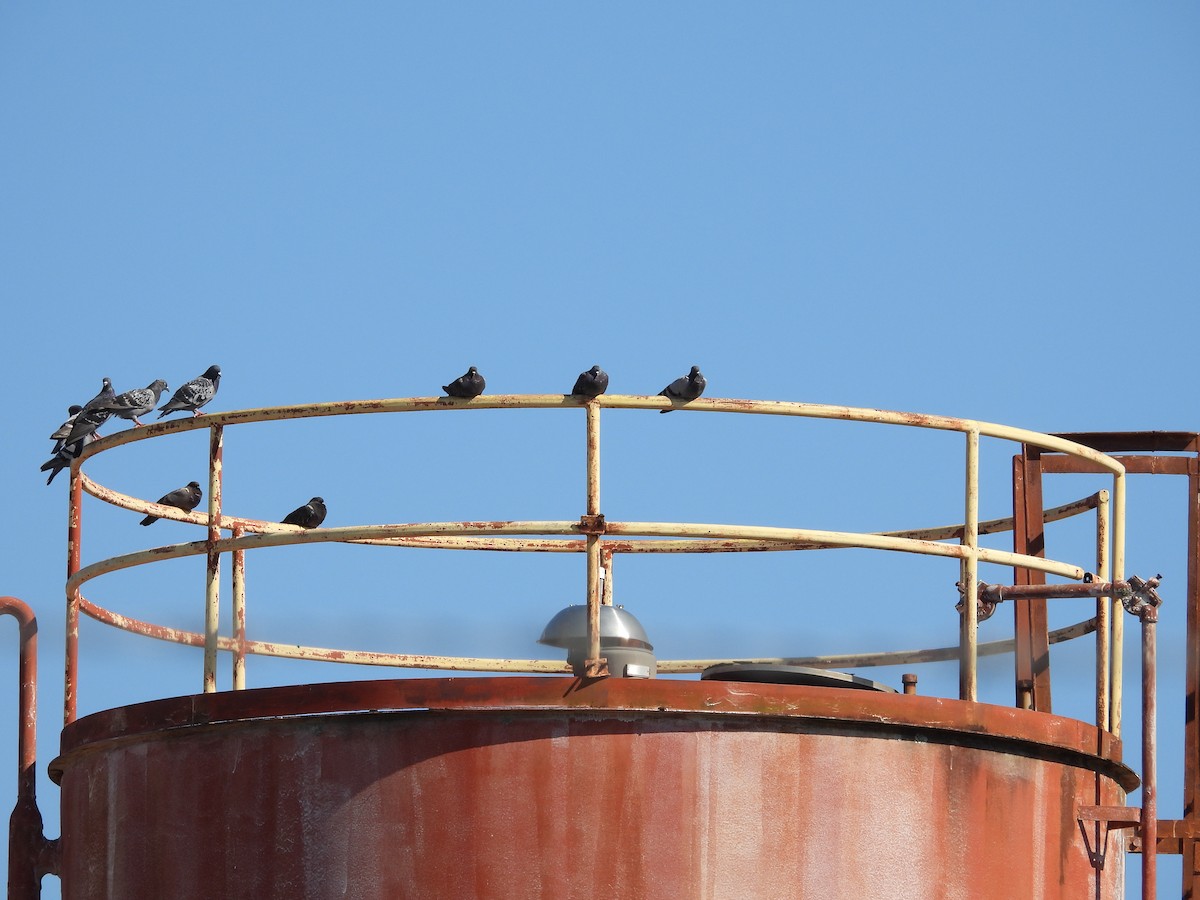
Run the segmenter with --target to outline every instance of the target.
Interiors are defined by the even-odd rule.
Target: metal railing
[[[979,521],[979,438],[983,436],[1029,445],[1089,462],[1112,476],[1112,488],[1046,512],[1046,522],[1096,510],[1096,575],[1104,582],[1124,579],[1125,470],[1118,460],[1071,440],[1018,428],[960,418],[797,402],[701,398],[675,408],[662,396],[605,395],[592,399],[555,395],[485,395],[469,400],[428,397],[325,403],[232,411],[162,422],[114,433],[88,446],[71,468],[64,719],[69,723],[76,717],[79,676],[79,614],[133,633],[204,648],[203,690],[215,691],[218,652],[233,654],[233,689],[245,687],[245,658],[250,654],[357,664],[489,672],[563,673],[571,671],[562,660],[480,658],[368,652],[248,640],[245,627],[245,551],[288,545],[331,542],[419,548],[585,553],[586,561],[585,595],[589,614],[587,675],[605,674],[599,640],[599,607],[612,601],[612,558],[623,553],[666,553],[780,551],[857,547],[957,559],[963,596],[976,598],[980,589],[978,567],[981,562],[1028,569],[1076,581],[1084,580],[1085,568],[1079,564],[980,546],[981,535],[1013,529],[1013,519]],[[600,498],[601,411],[607,409],[664,410],[829,419],[962,433],[964,437],[964,521],[954,526],[868,533],[722,524],[610,521],[603,516]],[[275,420],[369,414],[469,410],[474,409],[579,409],[585,414],[586,508],[579,520],[395,523],[309,530],[225,514],[222,503],[224,430],[228,427]],[[93,456],[133,442],[202,429],[209,431],[208,511],[185,512],[117,492],[89,478],[80,467]],[[164,560],[200,555],[207,557],[204,633],[185,631],[126,617],[83,597],[82,586],[101,575]],[[206,526],[205,540],[153,548],[81,565],[84,491],[101,500],[136,512]],[[957,647],[771,661],[820,666],[898,664],[959,657],[959,696],[966,701],[978,699],[977,657],[1011,649],[1011,640],[978,644],[979,604],[963,603]],[[1110,599],[1098,597],[1095,617],[1052,633],[1052,642],[1097,633],[1097,723],[1114,731],[1119,728],[1121,617],[1110,619]],[[231,557],[233,634],[219,635],[221,562]],[[661,660],[657,668],[664,673],[696,672],[719,660]]]

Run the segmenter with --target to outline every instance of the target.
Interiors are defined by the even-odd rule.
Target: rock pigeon
[[[295,525],[306,529],[318,527],[324,520],[327,512],[324,500],[320,497],[313,497],[308,503],[292,511],[282,520],[283,524]]]
[[[144,388],[131,390],[115,396],[104,404],[104,408],[118,417],[133,421],[135,427],[142,425],[138,417],[146,414],[154,409],[168,384],[159,378]]]
[[[688,375],[676,379],[658,394],[667,397],[673,401],[679,401],[686,402],[698,398],[703,392],[706,386],[706,380],[697,366],[692,366]],[[672,410],[664,409],[659,413],[666,413]]]
[[[46,484],[49,485],[60,471],[70,466],[73,461],[80,455],[84,447],[99,438],[94,434],[89,434],[74,443],[66,443],[63,439],[57,442],[53,456],[40,467],[40,471],[50,471]]]
[[[170,492],[160,498],[156,501],[160,504],[174,507],[184,511],[192,511],[199,503],[202,496],[201,489],[197,481],[192,481],[185,486]],[[158,520],[158,516],[148,515],[139,523],[143,526],[147,526]]]
[[[92,398],[69,420],[71,426],[64,436],[58,437],[61,428],[52,435],[52,439],[62,440],[66,443],[73,443],[94,432],[109,418],[110,414],[105,405],[113,399],[114,393],[110,379],[106,377],[102,380],[102,387],[99,393]]]
[[[114,393],[110,379],[105,376],[102,380],[102,390],[83,406],[84,411],[105,407],[107,403],[113,399]]]
[[[486,385],[485,380],[475,367],[471,366],[465,374],[456,379],[448,385],[442,387],[448,396],[467,399],[473,398],[483,393]]]
[[[605,392],[609,383],[609,377],[607,373],[595,364],[591,369],[580,374],[572,390],[571,394],[576,396],[595,397]]]
[[[74,443],[90,435],[98,437],[95,433],[101,425],[105,423],[112,414],[108,409],[98,407],[89,409],[86,405],[74,418],[71,428],[64,442],[68,444]]]
[[[56,441],[56,444],[53,452],[57,453],[62,447],[78,414],[84,408],[80,405],[74,404],[68,408],[69,417],[50,435],[50,439]]]
[[[212,365],[204,373],[176,390],[172,398],[160,408],[160,419],[171,412],[180,411],[192,411],[194,415],[200,415],[199,409],[212,400],[218,390],[221,373],[220,366]]]

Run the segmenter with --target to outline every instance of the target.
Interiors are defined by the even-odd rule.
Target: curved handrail
[[[74,715],[73,665],[78,612],[127,630],[192,644],[200,637],[206,650],[206,690],[216,689],[209,671],[217,650],[351,661],[356,653],[368,664],[401,665],[396,659],[429,661],[429,668],[464,668],[480,671],[561,671],[566,667],[554,660],[484,660],[472,658],[363,653],[223,638],[216,634],[214,570],[222,554],[232,553],[235,561],[235,609],[238,595],[237,574],[243,551],[291,544],[348,543],[425,548],[587,553],[589,614],[601,601],[600,553],[671,553],[856,548],[884,550],[958,559],[966,594],[974,592],[979,562],[1019,567],[1077,580],[1085,574],[1080,565],[979,546],[978,535],[1012,529],[1012,518],[978,521],[978,444],[981,436],[1014,441],[1087,460],[1113,476],[1112,577],[1121,577],[1123,562],[1123,465],[1116,459],[1065,438],[987,422],[942,416],[797,402],[702,398],[677,407],[662,396],[604,395],[591,400],[559,394],[536,395],[486,395],[466,401],[441,397],[418,397],[308,404],[221,412],[157,423],[112,434],[90,444],[72,466],[72,549],[68,574],[68,722]],[[599,514],[598,433],[600,409],[663,410],[752,414],[828,419],[959,432],[967,437],[967,518],[961,525],[871,533],[721,524],[605,521]],[[222,429],[227,426],[288,419],[396,412],[483,409],[546,409],[577,408],[586,411],[588,432],[588,514],[578,521],[432,522],[349,526],[311,530],[223,514],[220,497]],[[89,478],[79,467],[94,455],[136,441],[204,429],[210,432],[209,512],[184,512],[117,492]],[[82,598],[81,586],[100,575],[161,560],[206,554],[210,560],[205,635],[200,636],[126,618]],[[139,551],[80,566],[78,554],[78,502],[83,491],[115,506],[208,527],[208,539]],[[987,645],[975,645],[975,605],[967,603],[959,652],[967,667],[961,695],[974,698],[974,659]],[[1047,511],[1047,521],[1096,508],[1094,496]],[[590,658],[599,657],[598,619],[589,628]],[[690,661],[663,661],[658,665],[663,672]]]

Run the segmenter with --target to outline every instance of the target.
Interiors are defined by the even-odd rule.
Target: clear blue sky
[[[1200,207],[1200,12],[1194,4],[323,4],[6,4],[0,11],[0,261],[9,427],[0,454],[8,512],[0,522],[4,593],[30,601],[42,620],[40,772],[55,754],[60,719],[66,477],[47,488],[37,470],[68,405],[91,398],[105,375],[122,391],[164,377],[173,388],[218,362],[225,375],[214,409],[431,394],[473,364],[495,394],[567,391],[581,368],[603,364],[617,393],[654,393],[694,363],[706,371],[709,396],[799,400],[965,416],[1044,430],[1200,429],[1193,391]],[[609,517],[875,530],[959,521],[960,438],[816,423],[628,413],[605,416],[604,510]],[[227,438],[227,508],[274,520],[316,493],[329,500],[329,525],[446,519],[575,518],[583,511],[581,415],[470,413],[235,429]],[[799,654],[940,645],[953,639],[953,566],[928,560],[871,560],[855,553],[619,561],[619,598],[645,622],[662,656]],[[250,560],[252,637],[369,649],[538,657],[535,636],[559,606],[582,600],[582,558],[485,558],[328,547]],[[1162,813],[1178,817],[1184,488],[1143,479],[1130,486],[1130,572],[1164,572]],[[84,628],[81,712],[199,688],[196,653],[137,641],[90,623]],[[127,613],[199,629],[203,565],[191,560],[158,575],[120,576],[95,586],[95,598]],[[177,439],[104,455],[88,470],[106,484],[150,499],[203,474],[203,441]],[[200,535],[169,521],[148,529],[90,502],[84,560]],[[1008,514],[1007,446],[985,441],[984,517]],[[382,670],[324,672],[252,659],[250,683],[386,675]],[[0,689],[0,799],[13,796],[14,692]],[[1059,667],[1084,672],[1055,699],[1086,716],[1090,655],[1070,650]],[[38,786],[50,836],[57,835],[57,791],[43,776]],[[5,625],[0,682],[15,679],[13,627]],[[922,689],[953,691],[953,669],[922,673]],[[1007,703],[1006,663],[996,664],[986,697]],[[1102,486],[1078,481],[1050,489],[1061,500]],[[984,638],[1005,637],[1010,613],[985,624]],[[1078,533],[1049,548],[1087,546]],[[1173,886],[1178,861],[1160,863]]]

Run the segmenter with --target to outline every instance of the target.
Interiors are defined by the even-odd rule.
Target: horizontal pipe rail
[[[483,658],[341,650],[261,641],[239,641],[234,637],[219,637],[217,647],[222,651],[275,657],[362,665],[457,670],[561,674],[570,673],[571,667],[560,660]],[[714,665],[734,662],[767,665],[790,665],[817,668],[874,667],[955,660],[960,649],[956,646],[948,647],[827,656],[665,660],[657,660],[658,671],[667,674],[694,674]],[[80,612],[104,624],[142,636],[195,647],[204,647],[204,634],[163,626],[119,614],[81,598]],[[1095,632],[1096,622],[1093,618],[1050,632],[1050,643],[1061,643]],[[1004,639],[978,644],[978,654],[983,656],[997,655],[1014,651],[1015,639]]]
[[[696,539],[750,539],[771,542],[817,542],[832,547],[877,549],[962,559],[969,549],[958,545],[883,535],[760,526],[684,523],[628,522],[606,522],[606,535],[686,537]],[[495,521],[491,522],[455,522],[405,523],[313,529],[294,528],[220,539],[212,544],[218,552],[313,543],[350,543],[372,536],[481,535],[580,535],[578,521]],[[181,558],[208,553],[209,541],[198,541],[159,547],[116,556],[82,567],[66,580],[68,594],[100,575],[163,560]],[[1081,566],[988,548],[977,548],[978,560],[1007,566],[1018,565],[1069,578],[1080,579],[1085,574]]]
[[[84,449],[76,465],[105,450],[165,434],[185,432],[204,428],[277,420],[374,413],[480,409],[522,409],[585,408],[589,402],[606,409],[673,409],[684,411],[772,415],[850,421],[960,432],[976,431],[982,436],[1022,443],[1092,461],[1105,471],[1123,475],[1124,467],[1112,457],[1084,445],[1059,437],[1005,425],[952,417],[875,409],[796,402],[711,398],[698,398],[678,407],[660,395],[602,395],[592,400],[561,394],[522,394],[518,395],[483,395],[466,401],[441,397],[421,397],[318,403],[208,413],[202,416],[152,423],[137,429],[127,429],[101,438]]]

